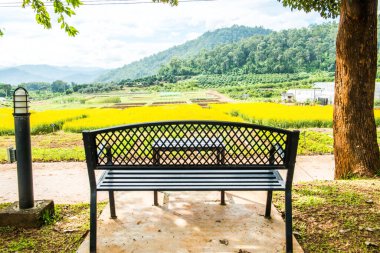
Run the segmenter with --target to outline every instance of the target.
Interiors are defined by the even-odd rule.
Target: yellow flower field
[[[205,109],[195,104],[180,105],[149,107],[139,107],[124,109],[114,109],[110,108],[104,109],[97,108],[93,109],[74,109],[52,110],[31,113],[31,130],[32,134],[47,133],[53,131],[53,123],[55,131],[61,129],[71,132],[80,132],[87,129],[94,129],[125,124],[154,121],[175,120],[203,120],[232,121],[243,121],[241,118],[233,117],[220,111],[209,109]],[[0,108],[0,135],[8,135],[13,133],[14,122],[13,121],[12,109],[8,108]]]
[[[55,130],[60,129],[65,122],[83,117],[85,114],[85,110],[73,109],[75,110],[69,110],[50,110],[39,112],[31,112],[30,123],[31,121],[31,132],[34,134],[53,132],[53,126]],[[5,135],[12,134],[14,130],[14,126],[13,109],[9,108],[0,108],[0,135]]]
[[[86,112],[87,117],[80,119],[67,122],[63,125],[63,130],[73,132],[80,132],[86,129],[93,129],[126,124],[157,121],[174,120],[205,120],[228,121],[243,121],[241,118],[233,117],[223,112],[210,109],[205,109],[195,104],[190,104],[188,105],[175,105],[151,107],[138,107],[119,110],[121,109],[87,109]]]
[[[321,127],[332,127],[332,114],[333,110],[332,106],[299,106],[270,103],[230,103],[228,104],[214,104],[207,108],[203,108],[195,104],[170,105],[153,107],[139,107],[123,109],[115,109],[111,108],[103,109],[99,108],[89,109],[73,109],[51,110],[31,113],[31,126],[33,134],[52,132],[54,123],[54,131],[61,129],[70,132],[80,132],[86,129],[94,129],[125,124],[154,121],[175,120],[205,120],[228,121],[247,121],[259,124],[288,128]],[[0,108],[0,135],[8,135],[13,133],[13,122],[12,109],[8,108]],[[380,125],[380,110],[374,110],[377,124]]]
[[[230,103],[231,104],[220,104],[212,105],[212,108],[219,111],[241,117],[245,120],[254,123],[272,126],[288,128],[321,127],[332,127],[333,110],[333,106],[300,106],[270,103],[238,103],[234,104]],[[374,110],[377,125],[380,125],[380,110]]]

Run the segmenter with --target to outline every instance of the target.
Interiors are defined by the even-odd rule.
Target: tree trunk
[[[342,0],[340,21],[336,45],[336,64],[334,110],[334,122],[333,126],[334,134],[335,179],[347,178],[354,175],[361,176],[372,176],[380,171],[380,157],[379,148],[377,143],[375,119],[373,110],[374,102],[374,95],[377,66],[377,0]]]

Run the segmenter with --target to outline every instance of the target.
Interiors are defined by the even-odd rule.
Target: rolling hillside
[[[167,64],[161,67],[159,72],[160,76],[192,76],[210,74],[214,74],[218,75],[223,74],[266,74],[310,72],[323,71],[334,72],[335,68],[335,40],[337,32],[337,24],[333,22],[319,25],[313,25],[306,28],[284,30],[263,36],[253,36],[235,43],[231,43],[219,46],[211,50],[201,52],[195,56],[173,59]]]
[[[221,45],[237,42],[243,39],[256,35],[265,35],[271,33],[271,30],[265,29],[261,27],[253,27],[255,28],[234,25],[233,27],[219,29],[205,33],[198,38],[187,42],[179,46],[175,46],[171,48],[122,67],[108,72],[98,78],[97,81],[103,82],[118,81],[126,79],[134,79],[157,74],[159,69],[162,65],[167,63],[174,57],[186,57],[193,56],[199,53],[203,50],[210,50]]]

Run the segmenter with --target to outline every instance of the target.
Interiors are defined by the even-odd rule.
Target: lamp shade
[[[20,114],[28,114],[29,112],[29,104],[28,93],[25,88],[20,87],[15,90],[13,95],[14,109],[14,113],[15,115]]]

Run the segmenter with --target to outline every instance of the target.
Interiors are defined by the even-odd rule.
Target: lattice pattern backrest
[[[97,133],[95,139],[97,150],[97,165],[149,166],[158,165],[214,165],[218,164],[231,165],[285,165],[288,134],[284,131],[261,127],[249,124],[208,122],[165,122],[159,124],[155,123],[136,125]]]

